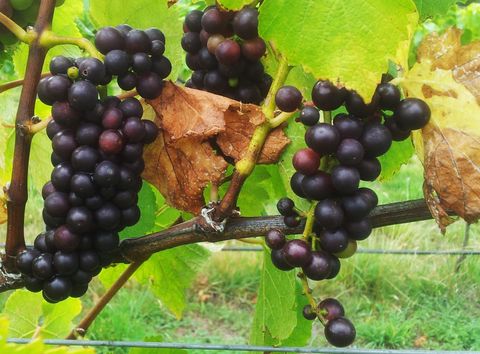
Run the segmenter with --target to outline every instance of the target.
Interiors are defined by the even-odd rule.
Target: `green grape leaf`
[[[238,10],[242,9],[245,5],[252,3],[252,0],[218,0],[217,2],[222,8],[230,10]]]
[[[437,16],[446,14],[451,7],[457,3],[466,1],[450,0],[412,0],[414,1],[420,16],[420,20],[423,21],[428,18],[436,17]]]
[[[303,316],[303,308],[308,304],[308,300],[303,293],[303,288],[298,280],[296,283],[296,304],[297,324],[289,337],[282,342],[282,346],[305,346],[308,342],[312,335],[312,327],[313,321],[306,320]]]
[[[42,297],[40,293],[32,293],[26,290],[17,290],[9,296],[6,302],[3,313],[7,316],[10,322],[9,336],[20,338],[30,338],[35,333],[44,338],[57,338],[66,336],[73,327],[72,321],[81,311],[81,303],[79,299],[70,298],[55,305],[47,303]]]
[[[127,228],[123,230],[120,234],[121,239],[132,237],[137,237],[142,236],[151,232],[154,227],[155,223],[156,201],[155,195],[153,191],[153,187],[145,181],[138,195],[138,205],[140,209],[141,213],[141,218],[139,222],[133,226]]]
[[[286,272],[278,270],[272,263],[269,252],[265,252],[257,301],[250,340],[251,344],[258,345],[279,345],[291,335],[297,325],[296,300],[296,275],[294,270]]]
[[[115,264],[114,266],[102,269],[101,273],[98,276],[98,278],[104,287],[107,288],[111,287],[121,274],[128,266],[127,264]]]
[[[326,0],[322,1],[312,0],[293,1],[285,0],[265,0],[260,7],[259,32],[263,38],[272,42],[275,48],[284,55],[292,65],[302,65],[306,72],[312,73],[314,77],[338,81],[348,88],[353,88],[369,101],[382,75],[388,68],[388,60],[393,59],[403,67],[407,68],[408,49],[414,28],[418,21],[418,16],[414,3],[410,0],[358,0],[346,1]]]
[[[393,142],[392,146],[387,153],[379,158],[382,167],[382,171],[379,180],[387,180],[394,176],[394,174],[400,170],[401,166],[409,162],[415,151],[412,142],[410,138],[401,142]]]
[[[151,290],[162,302],[177,318],[181,318],[183,311],[186,306],[186,291],[190,286],[202,264],[207,260],[210,254],[206,249],[199,245],[188,245],[162,251],[151,256],[140,268],[135,274],[134,278],[141,283],[149,286]]]
[[[188,352],[189,351],[183,349],[165,348],[133,348],[127,353],[132,354],[187,354]],[[144,342],[163,342],[164,340],[162,336],[158,335],[154,336],[152,336],[144,338]]]
[[[180,11],[177,6],[168,7],[168,0],[138,0],[134,1],[126,0],[118,0],[116,1],[94,1],[90,3],[90,14],[95,25],[99,27],[127,23],[132,26],[143,29],[150,27],[157,27],[164,32],[166,39],[166,49],[165,56],[171,61],[173,69],[170,75],[170,79],[176,79],[182,69],[184,54],[180,44],[183,32],[182,31],[183,19],[181,19]]]
[[[51,143],[44,130],[35,134],[32,141],[29,164],[29,181],[36,190],[40,191],[45,183],[50,180],[52,169],[51,159],[50,158],[52,150]]]

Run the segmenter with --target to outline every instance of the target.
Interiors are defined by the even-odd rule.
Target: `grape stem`
[[[0,93],[2,93],[8,90],[12,89],[16,87],[22,86],[24,83],[25,79],[21,79],[19,80],[11,81],[0,85]],[[41,78],[45,78],[46,77],[51,76],[51,73],[47,72],[41,74]]]
[[[306,276],[303,272],[299,272],[297,276],[300,278],[303,290],[304,295],[305,295],[311,307],[312,312],[316,313],[318,317],[318,318],[323,325],[325,325],[323,318],[321,317],[319,313],[318,308],[316,301],[312,295],[312,291],[310,287],[308,282],[308,278]]]
[[[4,14],[5,13],[0,12],[0,23],[12,33],[16,36],[18,40],[27,44],[31,44],[33,42],[37,39],[37,32],[34,30],[30,30],[26,31],[16,23]]]
[[[41,46],[49,49],[55,46],[62,45],[74,45],[82,49],[88,53],[93,57],[98,59],[103,60],[103,56],[95,47],[90,41],[85,38],[81,37],[74,37],[62,36],[58,35],[51,31],[44,31],[40,37],[39,41]]]
[[[40,121],[40,122],[33,124],[27,124],[26,126],[26,130],[32,135],[33,135],[46,128],[48,124],[52,119],[51,115],[50,117],[47,118]]]
[[[283,112],[278,115],[270,120],[270,124],[272,128],[275,128],[286,122],[293,116],[298,112],[296,111],[292,112]]]
[[[323,111],[323,122],[329,124],[333,123],[332,122],[332,112],[330,111]]]
[[[306,242],[310,236],[312,232],[315,219],[314,214],[316,205],[319,203],[315,201],[316,202],[312,202],[306,217],[306,221],[305,226],[303,233],[303,237],[302,237]]]

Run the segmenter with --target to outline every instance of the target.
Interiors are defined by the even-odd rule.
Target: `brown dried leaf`
[[[143,177],[158,188],[170,205],[182,210],[198,213],[204,203],[203,190],[210,183],[216,184],[223,178],[227,165],[225,159],[217,154],[209,144],[214,141],[222,154],[237,160],[243,156],[256,126],[263,123],[265,119],[260,107],[254,105],[246,104],[206,92],[182,87],[168,82],[159,98],[147,102],[152,106],[155,123],[162,129],[161,135],[156,142],[147,148],[144,154],[146,167]],[[277,128],[268,138],[260,156],[260,163],[275,163],[289,141],[281,129]]]

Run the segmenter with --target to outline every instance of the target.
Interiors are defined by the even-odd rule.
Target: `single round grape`
[[[330,256],[326,253],[322,251],[314,251],[310,253],[312,254],[312,258],[310,262],[306,265],[302,267],[302,271],[308,278],[316,281],[325,279],[330,275],[332,268],[331,270]]]
[[[282,249],[279,250],[272,250],[271,253],[271,260],[273,264],[276,268],[284,271],[288,271],[294,268],[294,267],[287,263],[285,257],[285,255]]]
[[[45,200],[44,205],[45,210],[52,216],[57,217],[62,217],[66,215],[70,207],[69,201],[68,200],[68,196],[64,193],[58,192],[54,192],[49,195]]]
[[[361,180],[366,181],[372,181],[376,180],[379,176],[381,172],[381,165],[378,159],[374,157],[372,158],[367,158],[361,161],[356,167],[359,172]]]
[[[284,224],[288,227],[292,228],[296,227],[300,225],[301,221],[297,214],[295,213],[296,214],[286,216],[282,219],[284,219]]]
[[[81,269],[78,269],[71,277],[72,282],[76,284],[87,284],[91,281],[92,277],[92,275],[88,272]]]
[[[140,96],[147,99],[153,99],[159,96],[162,90],[163,86],[163,82],[161,77],[157,73],[153,72],[149,72],[139,76],[137,82],[137,90]]]
[[[136,161],[142,157],[143,151],[143,144],[137,143],[129,143],[131,144],[126,144],[121,154],[122,160],[126,162],[131,163]]]
[[[95,218],[98,226],[105,230],[113,230],[117,228],[120,224],[122,213],[113,203],[105,203],[104,205],[95,211]]]
[[[112,201],[115,205],[121,209],[125,209],[137,204],[138,200],[138,196],[135,192],[128,190],[123,191],[117,192],[115,196],[113,197]]]
[[[201,43],[199,34],[195,32],[187,32],[182,36],[181,43],[182,48],[187,52],[194,54],[198,52],[201,49],[202,45]]]
[[[46,90],[50,100],[53,102],[60,101],[64,101],[68,98],[69,89],[72,85],[71,81],[67,77],[60,75],[56,75],[48,78],[46,82]]]
[[[391,146],[392,142],[392,136],[390,132],[386,127],[381,124],[377,123],[370,123],[365,126],[362,136],[360,140],[365,150],[366,156],[371,157],[376,157],[380,156],[384,154],[388,151]]]
[[[75,138],[79,145],[85,145],[89,146],[94,147],[98,145],[98,140],[102,130],[99,126],[93,123],[86,122],[79,125],[76,131]]]
[[[220,10],[216,8],[212,8],[206,11],[205,11],[202,17],[201,21],[201,25],[203,29],[209,33],[213,34],[222,32],[226,25],[225,17]]]
[[[317,315],[313,310],[311,306],[312,305],[305,305],[302,311],[302,314],[305,319],[310,320],[315,320],[317,317]]]
[[[201,88],[203,87],[203,83],[205,74],[206,72],[202,70],[198,70],[193,72],[191,78],[192,82],[196,87]]]
[[[346,91],[337,87],[329,81],[325,80],[319,80],[315,85],[312,91],[312,99],[315,105],[320,109],[326,111],[332,111],[340,107],[344,103]]]
[[[100,261],[99,257],[97,253],[93,251],[84,251],[79,254],[79,261],[80,269],[87,272],[92,272],[97,269],[100,265]]]
[[[277,209],[281,215],[285,216],[292,215],[294,212],[294,203],[292,199],[284,197],[280,199],[277,203]]]
[[[340,135],[337,129],[333,126],[329,124],[324,123],[320,123],[313,126],[308,129],[305,135],[305,139],[307,146],[315,151],[320,154],[327,154],[334,153],[337,149],[340,142]]]
[[[31,275],[32,273],[32,268],[33,260],[39,256],[40,252],[37,250],[33,248],[34,249],[28,249],[24,250],[18,254],[17,254],[15,262],[17,269],[24,274]]]
[[[353,167],[340,165],[332,168],[331,179],[332,183],[337,192],[341,194],[349,194],[354,192],[358,189],[360,181],[360,175],[357,169]]]
[[[68,100],[71,106],[75,109],[82,111],[86,111],[90,110],[94,108],[98,100],[98,92],[95,85],[87,81],[76,81],[70,88],[68,92]]]
[[[80,121],[82,117],[82,113],[72,108],[68,101],[58,101],[53,104],[51,112],[53,120],[50,122],[55,122],[63,128],[74,128]],[[50,139],[54,138],[49,135]]]
[[[320,245],[323,250],[330,253],[337,253],[341,252],[347,248],[349,240],[347,232],[343,229],[338,229],[336,230],[325,230],[321,233],[320,238]]]
[[[245,58],[251,61],[256,61],[261,59],[265,55],[266,51],[266,46],[265,42],[262,38],[258,37],[243,42],[241,48],[242,53]]]
[[[99,147],[104,153],[109,154],[114,154],[119,153],[122,149],[124,144],[122,135],[116,130],[106,130],[100,135],[99,140]]]
[[[118,166],[114,163],[110,161],[102,161],[96,166],[95,171],[93,177],[95,183],[99,186],[107,187],[114,186],[119,182],[120,178],[120,171]]]
[[[99,195],[95,195],[91,197],[85,199],[85,203],[84,203],[86,207],[93,211],[99,209],[104,203],[104,199]]]
[[[94,239],[94,246],[97,251],[101,253],[108,252],[110,252],[114,250],[118,247],[120,241],[118,233],[114,232],[100,232],[98,233],[97,233]]]
[[[347,221],[343,226],[347,232],[350,238],[354,239],[355,240],[363,240],[367,238],[371,234],[372,230],[372,226],[370,220],[365,218],[357,221]]]
[[[158,58],[162,56],[165,52],[165,43],[159,40],[155,40],[151,42],[151,53],[153,58]]]
[[[46,182],[42,188],[42,197],[44,200],[50,195],[55,192],[57,192],[56,188],[53,185],[51,181]]]
[[[73,232],[81,234],[92,230],[94,225],[94,221],[93,216],[89,209],[85,207],[74,207],[69,210],[66,218],[66,222],[68,226]]]
[[[208,71],[204,78],[204,86],[207,91],[215,93],[221,94],[227,90],[228,88],[228,81],[222,76],[218,70]]]
[[[106,76],[106,71],[105,66],[103,62],[96,58],[86,58],[82,62],[79,67],[79,73],[82,78],[90,81],[95,84],[99,84],[103,81]]]
[[[281,231],[277,229],[272,229],[270,230],[269,230],[265,238],[266,243],[269,248],[276,250],[282,249],[286,242],[285,234]]]
[[[250,81],[255,82],[264,75],[265,71],[264,65],[259,61],[255,61],[251,62],[247,62],[245,66],[244,73],[247,79],[252,80]]]
[[[119,50],[124,49],[125,45],[125,37],[122,32],[117,29],[113,27],[104,27],[97,32],[95,36],[95,45],[100,52],[105,55],[114,50]]]
[[[353,343],[356,336],[356,332],[355,328],[351,322],[347,319],[343,317],[340,317],[327,322],[324,331],[325,336],[329,343],[337,347],[345,347]]]
[[[123,122],[123,115],[122,111],[118,108],[108,108],[104,113],[102,117],[102,126],[103,126],[105,130],[112,129],[117,129],[121,127]]]
[[[72,176],[70,187],[72,191],[82,198],[87,198],[95,195],[96,191],[94,184],[90,176],[84,173],[79,173]]]
[[[263,98],[261,96],[260,89],[259,91],[258,87],[253,84],[241,83],[237,88],[238,101],[245,103],[260,104]]]
[[[187,53],[185,57],[185,62],[188,68],[193,71],[202,69],[202,65],[200,62],[200,56],[199,54],[195,54]]]
[[[61,251],[67,252],[71,252],[77,249],[80,243],[81,239],[79,235],[71,231],[65,224],[55,229],[54,236],[54,242],[55,248]]]
[[[62,163],[64,163],[68,162],[68,159],[65,159],[59,156],[54,152],[52,152],[51,157],[51,162],[54,167]]]
[[[340,271],[341,265],[341,264],[338,258],[335,256],[331,254],[329,254],[330,258],[331,271],[327,278],[328,279],[332,279],[336,277]]]
[[[307,265],[311,262],[312,258],[312,252],[310,246],[304,241],[299,239],[295,239],[287,242],[283,248],[283,250],[287,263],[294,267],[302,267]]]
[[[63,217],[54,217],[47,213],[45,209],[43,209],[42,212],[42,217],[47,227],[51,228],[55,228],[60,226],[60,225],[64,224],[65,220],[65,218]]]
[[[122,219],[123,224],[127,226],[132,226],[136,224],[140,219],[140,214],[141,214],[140,210],[137,205],[134,205],[130,207],[121,211]]]
[[[103,102],[97,102],[94,108],[86,112],[84,112],[84,120],[92,123],[98,124],[101,122],[101,118],[106,108],[107,108],[105,103],[105,107],[104,105],[105,102],[109,102],[108,100],[111,98],[107,97],[108,98],[101,101]]]
[[[378,103],[380,108],[385,110],[389,110],[394,111],[400,102],[401,97],[400,90],[395,86],[389,83],[382,83],[377,86],[376,91],[377,96],[378,94],[379,101]]]
[[[402,130],[415,130],[423,128],[429,121],[431,115],[431,111],[429,107],[425,102],[420,99],[416,98],[406,98],[400,102],[396,109],[394,113],[394,119],[398,126]]]
[[[107,72],[111,74],[120,76],[126,74],[131,64],[131,57],[125,51],[121,50],[112,50],[106,54],[104,59],[105,65]]]
[[[187,27],[189,31],[198,32],[202,31],[202,26],[201,22],[202,20],[203,12],[199,10],[192,10],[186,15],[185,20],[185,24]]]
[[[105,200],[110,200],[116,195],[117,191],[115,187],[104,187],[100,189],[100,193],[101,197]]]
[[[38,85],[37,88],[37,95],[40,100],[47,105],[52,105],[54,102],[51,98],[47,90],[47,83],[50,78],[51,77],[47,77],[40,80]]]
[[[346,216],[349,221],[359,220],[365,217],[370,213],[374,206],[372,206],[371,202],[358,190],[352,195],[347,196],[342,199],[342,206]]]
[[[77,253],[68,253],[60,251],[57,251],[54,255],[53,259],[53,263],[56,270],[58,274],[63,275],[70,275],[74,273],[78,270],[79,264],[79,259]]]
[[[307,106],[301,110],[299,118],[301,123],[307,126],[312,126],[318,123],[320,116],[319,112],[315,107]]]
[[[51,181],[54,186],[58,191],[65,192],[69,191],[70,184],[70,180],[74,173],[73,168],[69,164],[65,163],[59,163],[53,170],[51,176]]]
[[[252,39],[258,37],[258,10],[250,7],[246,7],[238,12],[235,16],[232,23],[234,32],[236,35],[245,40]]]
[[[68,195],[69,202],[71,206],[75,207],[79,206],[83,206],[83,198],[82,198],[75,193],[74,192],[70,192]]]
[[[376,207],[378,204],[378,197],[377,195],[372,189],[363,187],[362,188],[358,188],[360,189],[356,192],[359,194],[368,201],[369,204],[372,209]]]
[[[161,79],[163,79],[167,78],[170,74],[172,70],[172,65],[169,59],[163,56],[159,58],[154,58],[152,62],[152,71],[158,75]]]
[[[275,103],[279,109],[285,112],[292,112],[299,108],[301,105],[303,97],[301,93],[296,87],[292,86],[282,86],[277,92],[275,96]]]
[[[317,307],[322,313],[322,316],[325,320],[330,321],[337,318],[342,317],[345,315],[344,307],[342,305],[339,301],[333,298],[326,298],[319,303]]]
[[[213,70],[217,68],[218,66],[218,62],[215,55],[211,54],[206,47],[203,47],[198,53],[198,59],[200,67],[205,70]]]
[[[125,39],[125,48],[127,52],[132,54],[135,53],[148,53],[151,48],[151,40],[145,31],[134,29],[129,31]]]
[[[25,275],[27,276],[23,276],[23,279],[25,284],[25,288],[30,291],[33,292],[39,292],[43,290],[43,280],[35,278],[36,277]]]
[[[72,288],[72,283],[70,279],[66,277],[56,276],[50,280],[45,282],[43,290],[43,296],[47,302],[55,303],[64,300],[70,295]]]
[[[397,123],[395,119],[392,117],[386,117],[384,122],[384,126],[388,128],[391,134],[394,141],[402,141],[407,139],[410,137],[411,131],[409,130],[404,131],[399,128]]]
[[[293,192],[298,196],[303,198],[306,197],[306,196],[303,190],[302,183],[305,177],[306,176],[298,172],[295,172],[292,176],[290,180],[290,186]]]
[[[90,146],[83,145],[74,150],[72,154],[71,161],[72,166],[75,171],[82,172],[93,172],[96,165],[100,158],[98,151],[94,148]]]
[[[51,247],[51,244],[47,244],[46,239],[46,237],[47,233],[42,233],[38,235],[37,236],[34,241],[34,248],[43,253],[52,253],[56,250],[55,249]]]
[[[322,171],[319,171],[313,175],[304,177],[301,183],[301,187],[304,195],[309,199],[316,200],[321,200],[326,198],[331,197],[334,192],[334,188],[330,174],[326,173]]]
[[[348,138],[357,139],[361,137],[363,129],[363,122],[359,119],[351,115],[341,113],[334,116],[333,124],[337,129],[340,134],[341,138],[344,139]]]
[[[229,65],[219,64],[218,67],[218,71],[219,69],[221,75],[230,79],[234,79],[239,77],[245,72],[245,68],[246,66],[245,61],[241,60],[239,62],[234,65]]]
[[[138,74],[141,74],[149,72],[152,68],[152,60],[148,54],[144,53],[136,53],[132,55],[132,67],[134,72]]]
[[[358,117],[363,118],[373,113],[374,110],[372,105],[367,105],[362,98],[357,92],[353,91],[349,91],[346,97],[345,104],[347,111],[351,114]]]
[[[88,284],[85,284],[75,283],[72,285],[72,289],[69,296],[73,298],[78,298],[82,296],[87,292],[88,288]]]
[[[75,137],[73,132],[69,130],[64,130],[59,132],[53,137],[52,142],[52,147],[54,152],[59,156],[65,159],[69,159],[73,151],[77,148],[77,144],[75,140]]]
[[[227,39],[218,44],[215,51],[215,55],[219,63],[226,65],[233,65],[237,63],[240,58],[241,54],[241,49],[239,44],[233,40]]]
[[[159,40],[163,42],[164,43],[166,43],[166,38],[163,32],[158,29],[159,28],[152,27],[150,28],[149,28],[144,31],[147,35],[150,41],[152,42],[156,40]]]
[[[132,97],[124,99],[121,103],[120,103],[118,107],[123,113],[124,117],[136,117],[141,118],[143,114],[143,108],[139,100],[133,97]]]
[[[51,141],[55,135],[61,131],[64,130],[64,127],[58,123],[53,119],[48,122],[46,129],[47,136],[48,136]]]
[[[335,200],[330,199],[321,200],[316,206],[314,214],[315,216],[315,221],[325,228],[330,230],[334,230],[341,226],[344,220],[344,213],[340,204]]]
[[[49,66],[50,71],[52,75],[63,74],[67,74],[68,69],[74,65],[72,60],[71,59],[64,56],[56,56],[51,59]]]
[[[347,138],[342,140],[337,149],[336,156],[339,162],[344,165],[350,166],[354,166],[360,163],[364,156],[364,149],[361,143],[355,139]]]
[[[292,163],[295,170],[305,175],[312,175],[316,173],[320,165],[320,155],[313,150],[309,148],[305,148],[300,150],[295,153],[292,159]]]
[[[54,274],[53,262],[53,258],[51,254],[47,253],[43,253],[34,259],[32,263],[32,273],[36,278],[41,279],[47,279],[53,276]]]
[[[117,187],[122,190],[131,190],[137,192],[141,189],[142,181],[140,177],[135,175],[128,169],[124,167],[120,167],[119,171],[120,177]]]
[[[122,128],[123,135],[125,136],[128,142],[136,143],[141,141],[145,138],[146,132],[145,126],[139,118],[135,117],[131,117],[126,120]]]
[[[210,53],[214,55],[219,44],[223,42],[225,39],[225,37],[220,34],[215,34],[210,36],[209,36],[206,47],[209,52]],[[198,52],[201,48],[200,48],[196,51]],[[199,35],[199,39],[200,41],[200,37]],[[201,45],[201,40],[200,43]]]

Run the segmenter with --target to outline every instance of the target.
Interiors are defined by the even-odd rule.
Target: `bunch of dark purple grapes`
[[[414,98],[401,99],[401,94],[397,87],[389,83],[379,84],[369,105],[356,92],[337,87],[329,81],[318,81],[312,91],[313,106],[304,106],[300,113],[299,121],[308,126],[305,137],[307,147],[296,152],[293,158],[293,165],[296,171],[291,178],[291,189],[299,197],[318,202],[315,207],[313,233],[304,238],[287,240],[284,233],[278,230],[270,230],[266,238],[267,245],[272,249],[271,256],[273,264],[282,271],[300,267],[304,275],[312,280],[332,279],[340,272],[340,259],[352,256],[357,248],[357,241],[366,239],[373,229],[368,215],[377,206],[378,198],[374,191],[360,186],[361,181],[374,181],[381,174],[381,166],[378,157],[386,153],[394,141],[406,140],[412,131],[424,127],[430,119],[430,109],[424,101]],[[344,317],[337,304],[334,312],[339,316],[327,318],[321,304],[316,309],[306,308],[304,312],[306,318],[311,319],[321,316],[326,319],[325,334],[328,341],[335,346],[346,346],[352,343],[355,337],[355,329],[352,323]],[[276,94],[276,105],[283,111],[292,112],[301,107],[302,94],[293,86],[284,86]],[[284,217],[285,224],[289,227],[300,226],[300,218],[291,199],[283,197],[277,205],[279,211]],[[327,122],[319,123],[320,110],[331,111],[339,109],[344,104],[348,113],[340,113],[335,116],[332,123]]]
[[[122,101],[116,97],[110,96],[100,100],[96,85],[109,83],[110,78],[104,65],[99,59],[87,58],[74,61],[65,57],[55,57],[50,64],[52,76],[41,80],[38,87],[38,96],[45,103],[52,106],[51,113],[53,118],[47,125],[47,135],[51,139],[53,149],[51,160],[54,167],[50,179],[41,190],[44,201],[43,217],[47,230],[36,237],[33,247],[18,254],[16,264],[24,277],[26,288],[35,292],[43,291],[44,298],[50,302],[58,302],[69,297],[80,297],[87,291],[89,280],[112,262],[112,252],[118,248],[120,231],[137,223],[140,217],[137,195],[142,185],[141,174],[145,166],[142,156],[144,145],[154,141],[158,133],[157,125],[148,120],[142,120],[143,110],[141,103],[135,98],[128,98]],[[78,77],[74,81],[71,77],[73,72]]]
[[[105,55],[104,63],[107,75],[106,81],[112,75],[117,77],[118,86],[124,90],[131,90],[136,88],[137,91],[142,98],[152,99],[159,96],[163,86],[163,81],[170,73],[172,69],[171,62],[164,56],[165,48],[165,36],[158,28],[150,28],[146,30],[133,29],[128,25],[124,24],[116,27],[104,27],[97,32],[95,38],[95,45],[100,52]]]
[[[224,96],[246,103],[260,104],[266,96],[272,81],[272,77],[265,73],[264,68],[260,60],[266,54],[266,44],[258,35],[258,9],[251,7],[246,7],[237,12],[228,12],[211,5],[204,12],[197,10],[192,11],[186,16],[184,26],[184,33],[181,44],[186,53],[186,64],[193,72],[191,78],[187,81],[186,86],[207,91]]]

